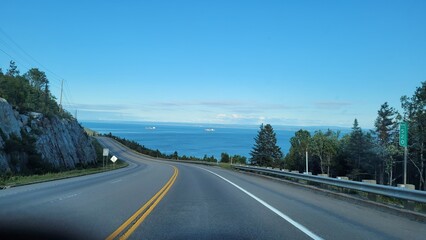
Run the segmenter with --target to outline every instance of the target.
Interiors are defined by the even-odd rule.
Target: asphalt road
[[[130,166],[124,169],[82,177],[12,188],[0,191],[0,240],[6,236],[21,237],[34,239],[35,234],[42,238],[63,239],[105,239],[118,228],[157,193],[174,175],[174,165],[178,170],[176,181],[171,185],[170,189],[130,236],[131,239],[316,239],[426,239],[426,224],[410,220],[372,208],[353,204],[286,183],[209,166],[153,161],[132,152],[108,139],[102,138],[100,140],[109,148],[112,153],[120,158],[130,162]]]

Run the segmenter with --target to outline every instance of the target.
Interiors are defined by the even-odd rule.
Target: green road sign
[[[407,122],[403,122],[400,124],[399,133],[399,142],[400,146],[405,147],[409,146],[408,145],[408,124]]]

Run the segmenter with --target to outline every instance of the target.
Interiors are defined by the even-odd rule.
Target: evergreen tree
[[[280,147],[275,144],[277,144],[276,135],[273,130],[272,126],[269,124],[264,125],[262,124],[259,131],[257,136],[255,138],[255,144],[250,154],[251,156],[251,164],[261,166],[278,166],[283,156]]]
[[[377,165],[379,176],[379,183],[384,185],[384,177],[385,171],[388,175],[389,179],[388,184],[392,185],[393,172],[393,168],[397,151],[396,150],[397,146],[394,146],[398,143],[395,141],[396,135],[397,123],[395,119],[397,115],[396,109],[389,107],[388,102],[384,102],[378,111],[378,115],[375,122],[375,132],[377,136],[376,152],[379,159]]]
[[[18,70],[15,62],[11,60],[10,63],[9,68],[6,73],[6,75],[11,77],[15,77],[19,76],[19,70]]]
[[[411,98],[404,96],[401,99],[402,108],[404,109],[404,119],[409,125],[408,132],[409,136],[408,143],[409,144],[408,148],[410,156],[409,155],[409,160],[414,168],[413,167],[414,174],[407,174],[418,180],[418,185],[420,189],[426,190],[426,186],[425,182],[426,178],[426,160],[425,156],[426,150],[426,80],[421,86],[417,88],[414,94]]]
[[[359,120],[355,119],[353,124],[352,131],[350,134],[349,145],[349,154],[352,161],[355,169],[360,169],[361,165],[361,158],[363,150],[363,138],[364,136],[362,130],[359,126],[358,121]]]
[[[387,102],[385,102],[378,111],[378,115],[375,122],[375,131],[378,136],[381,145],[386,146],[390,144],[393,140],[393,136],[395,133],[396,127],[397,127],[394,120],[395,120],[396,113],[397,114],[395,109],[389,106]]]

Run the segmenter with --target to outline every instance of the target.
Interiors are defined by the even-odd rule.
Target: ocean
[[[249,157],[254,144],[254,139],[258,132],[259,126],[226,125],[214,124],[185,124],[177,123],[121,122],[88,122],[82,122],[83,126],[102,134],[111,133],[119,137],[133,140],[146,147],[154,150],[158,149],[161,153],[171,154],[176,150],[180,156],[193,156],[201,158],[205,155],[210,156],[214,156],[219,159],[223,152],[233,155],[239,155]],[[277,145],[280,146],[285,155],[290,147],[290,139],[298,129],[289,127],[287,131],[284,127],[274,128],[277,139]]]

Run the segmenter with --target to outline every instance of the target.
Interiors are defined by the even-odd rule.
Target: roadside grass
[[[8,178],[0,179],[0,189],[18,186],[43,182],[56,180],[69,178],[81,176],[98,173],[106,171],[110,171],[128,166],[128,163],[123,161],[119,160],[114,164],[110,164],[105,168],[101,166],[91,167],[92,168],[76,169],[67,171],[48,173],[40,175],[16,176],[12,176]]]
[[[231,164],[229,163],[224,163],[220,162],[219,165],[219,167],[226,169],[232,169]]]

